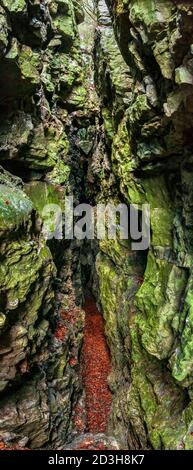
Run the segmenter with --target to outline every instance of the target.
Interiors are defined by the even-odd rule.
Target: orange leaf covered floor
[[[104,433],[106,430],[110,413],[112,397],[108,384],[107,379],[111,369],[111,362],[104,332],[104,323],[102,315],[98,312],[94,299],[87,299],[84,308],[86,315],[84,337],[81,362],[82,366],[82,375],[86,398],[86,431],[92,433]]]

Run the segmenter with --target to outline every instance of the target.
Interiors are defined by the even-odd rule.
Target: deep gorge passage
[[[193,138],[193,0],[0,0],[0,418],[0,449],[34,449],[65,450],[69,449],[162,450],[193,450]],[[103,207],[121,207],[120,203],[133,208],[139,220],[128,219],[131,238],[122,239],[119,235],[123,224],[117,210],[117,238],[110,237],[108,216],[102,233],[98,236],[103,224],[97,217]],[[143,220],[147,221],[145,206],[150,207],[150,247],[134,246],[136,227],[146,237]],[[80,229],[73,234],[70,228]]]
[[[86,314],[85,325],[84,338],[81,361],[82,365],[82,375],[86,398],[86,414],[87,432],[98,433],[105,433],[107,426],[111,408],[111,404],[112,398],[107,379],[111,369],[111,362],[109,350],[106,341],[104,330],[104,322],[102,316],[97,309],[95,301],[91,298],[88,298],[85,303],[84,308]]]

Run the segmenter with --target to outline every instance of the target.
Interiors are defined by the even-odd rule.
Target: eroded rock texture
[[[193,254],[192,235],[192,189],[193,73],[193,7],[191,1],[159,1],[125,0],[107,1],[109,12],[104,1],[100,0],[97,4],[99,26],[96,34],[95,57],[96,79],[104,122],[106,149],[111,165],[110,174],[115,183],[109,200],[113,201],[116,186],[116,198],[129,204],[149,203],[151,207],[151,246],[148,252],[131,252],[129,246],[120,242],[104,241],[100,243],[101,252],[97,259],[97,269],[99,277],[100,297],[106,322],[106,331],[113,359],[114,372],[110,378],[110,385],[114,393],[111,427],[119,437],[131,447],[177,449],[193,449],[193,411],[192,392],[193,374],[192,307],[193,298],[192,281],[192,258]],[[101,197],[105,194],[106,184],[101,183]]]
[[[0,5],[0,162],[2,166],[0,172],[0,244],[1,248],[0,289],[0,440],[9,446],[16,445],[37,448],[47,445],[56,447],[63,444],[69,429],[73,402],[76,402],[80,387],[77,365],[85,316],[79,307],[82,297],[79,255],[81,248],[78,244],[57,240],[46,243],[42,229],[43,208],[47,204],[58,204],[63,209],[64,197],[76,184],[76,197],[79,198],[78,182],[82,179],[83,163],[76,162],[72,170],[73,152],[70,152],[71,141],[76,142],[73,138],[74,120],[80,120],[76,126],[86,132],[90,123],[87,116],[93,107],[90,99],[86,115],[84,110],[88,89],[86,83],[84,66],[81,55],[78,25],[84,18],[83,10],[79,4],[70,0],[50,1],[38,0],[2,0]],[[79,122],[86,118],[86,127]],[[79,168],[79,173],[76,177],[76,164]]]
[[[193,277],[192,270],[193,248],[192,134],[193,128],[193,9],[192,1],[166,0],[95,0],[96,14],[92,10],[85,23],[83,2],[74,0],[0,0],[0,268],[0,441],[7,446],[37,448],[48,446],[56,448],[79,448],[83,446],[122,448],[193,449]],[[131,240],[101,240],[97,243],[63,239],[45,240],[46,204],[58,205],[63,212],[65,195],[74,194],[74,202],[101,203],[151,204],[151,247],[145,251],[131,251]],[[79,435],[73,420],[77,404],[84,402],[79,372],[79,362],[85,316],[81,308],[87,286],[95,294],[104,316],[106,333],[112,359],[112,371],[109,377],[109,385],[113,394],[112,410],[107,435]]]

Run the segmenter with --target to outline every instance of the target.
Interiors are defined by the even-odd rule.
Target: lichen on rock
[[[112,351],[113,363],[121,363],[126,359],[129,375],[121,373],[123,382],[117,397],[116,369],[110,380],[114,393],[111,425],[117,437],[126,437],[127,445],[131,448],[180,449],[192,449],[191,429],[192,423],[192,342],[191,338],[192,318],[192,192],[191,188],[192,174],[192,146],[190,137],[193,126],[192,101],[192,15],[192,2],[121,0],[103,2],[99,0],[97,4],[99,21],[95,54],[96,82],[102,103],[106,147],[109,155],[111,180],[116,182],[116,196],[128,204],[138,204],[140,211],[143,204],[149,204],[151,213],[151,243],[148,253],[138,256],[138,274],[133,264],[134,252],[131,257],[124,244],[105,240],[100,243],[101,254],[97,256],[97,268],[99,275],[99,293],[106,322],[106,333]],[[119,326],[119,309],[121,310],[124,329]],[[128,297],[127,282],[131,283],[132,297]],[[105,177],[101,182],[100,191],[105,193]],[[108,201],[114,201],[114,194],[111,186]],[[109,87],[102,83],[104,73]],[[121,297],[118,292],[120,284],[123,290]],[[124,298],[126,308],[122,308]]]

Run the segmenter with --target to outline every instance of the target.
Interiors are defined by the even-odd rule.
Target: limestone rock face
[[[98,24],[95,56],[97,89],[100,94],[107,152],[111,163],[111,179],[115,181],[117,197],[129,204],[151,204],[151,245],[147,253],[142,252],[138,260],[134,258],[134,253],[119,244],[112,244],[109,240],[100,244],[101,254],[97,257],[100,297],[106,323],[106,332],[113,359],[114,369],[110,382],[114,397],[111,426],[119,439],[126,440],[130,447],[142,448],[193,449],[192,427],[193,423],[192,404],[193,356],[192,327],[192,258],[193,254],[192,237],[192,156],[193,146],[191,136],[193,128],[193,53],[192,44],[193,22],[193,2],[170,1],[112,0],[98,0]],[[105,180],[101,185],[101,194],[105,192]],[[113,193],[109,197],[110,202],[115,197]]]
[[[23,0],[1,1],[0,12],[0,162],[0,254],[1,259],[0,274],[0,439],[5,445],[36,448],[62,445],[70,427],[72,405],[81,390],[77,365],[85,314],[76,305],[80,305],[81,297],[80,267],[77,261],[80,247],[58,240],[46,242],[42,229],[44,221],[44,207],[48,204],[57,205],[62,212],[64,206],[64,196],[74,182],[74,176],[71,172],[71,157],[72,123],[76,113],[83,113],[88,90],[84,79],[85,71],[81,56],[78,26],[84,19],[83,8],[71,0],[51,1]]]

